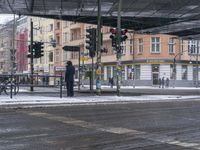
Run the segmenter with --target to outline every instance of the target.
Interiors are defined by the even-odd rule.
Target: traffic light
[[[35,41],[32,46],[33,55],[33,59],[34,58],[36,46]],[[29,54],[26,56],[29,58],[31,58],[31,44],[30,46],[29,44],[28,49]]]
[[[123,29],[122,31],[121,29],[121,42],[126,41],[126,39],[129,37],[125,34],[129,31],[127,29]]]
[[[43,56],[45,55],[43,53],[45,52],[42,50],[44,47],[44,43],[42,42],[34,42],[32,46],[33,54],[33,58],[39,58]],[[27,57],[30,58],[31,58],[31,54],[28,54]],[[29,53],[31,53],[30,44],[29,46]]]
[[[116,45],[116,29],[115,28],[111,28],[110,30],[111,34],[110,37],[112,41],[112,47],[114,47],[115,49]]]
[[[86,42],[87,46],[86,44],[86,48],[89,52],[89,55],[90,57],[94,57],[95,56],[96,48],[96,29],[94,28],[90,29],[86,29]]]
[[[35,54],[34,53],[34,58],[39,58],[45,55],[43,53],[45,52],[42,50],[44,47],[44,43],[42,42],[36,42],[34,46]]]

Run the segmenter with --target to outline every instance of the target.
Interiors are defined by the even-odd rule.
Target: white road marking
[[[200,150],[200,145],[199,143],[183,142],[176,139],[172,137],[164,135],[154,134],[149,133],[136,130],[118,127],[106,127],[102,125],[81,120],[75,119],[68,117],[57,116],[52,114],[44,113],[40,112],[36,112],[20,111],[20,112],[33,116],[45,118],[51,120],[58,121],[63,123],[81,127],[90,129],[94,129],[98,131],[101,131],[116,134],[124,134],[131,135],[136,137],[158,142],[167,144],[179,146],[187,148],[193,148],[197,150]]]

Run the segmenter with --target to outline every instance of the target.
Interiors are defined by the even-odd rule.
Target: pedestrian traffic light
[[[86,29],[86,48],[89,52],[89,55],[90,57],[94,57],[95,56],[96,48],[96,29],[94,28],[90,28],[92,29]]]
[[[45,55],[43,53],[45,52],[42,50],[44,47],[44,43],[42,42],[36,42],[34,48],[35,51],[34,58],[39,58],[43,56]]]

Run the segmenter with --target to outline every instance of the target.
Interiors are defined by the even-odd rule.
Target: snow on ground
[[[121,86],[122,89],[135,89],[133,88],[140,89],[163,89],[158,87],[158,86]],[[176,90],[181,89],[194,90],[195,89],[200,90],[200,87],[196,88],[197,87],[169,87],[164,89],[178,89]],[[100,87],[103,89],[111,89],[111,87],[109,86],[104,85]],[[89,88],[89,85],[84,85],[85,88]],[[116,89],[116,86],[113,86],[113,89]],[[97,86],[94,86],[94,90],[96,87]]]
[[[26,105],[35,104],[42,104],[40,105],[49,104],[80,104],[86,103],[84,104],[100,103],[119,102],[138,102],[136,103],[143,102],[167,101],[182,100],[189,100],[191,99],[200,100],[200,96],[189,96],[169,95],[152,95],[132,96],[120,96],[122,97],[114,96],[97,96],[77,97],[65,97],[61,98],[57,97],[37,96],[15,96],[11,99],[10,100],[9,96],[4,95],[0,95],[0,106],[3,105],[13,105],[28,104]]]

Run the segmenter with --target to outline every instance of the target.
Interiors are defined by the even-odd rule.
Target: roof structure
[[[187,37],[189,35],[194,35],[199,34],[200,11],[200,0],[122,0],[122,28],[132,29],[136,31],[150,32],[155,33],[155,32],[168,33]],[[95,24],[97,23],[97,9],[98,7],[97,0],[0,0],[0,13],[12,14],[12,13],[31,16],[37,16],[49,18],[60,19],[72,21],[88,23]],[[118,0],[101,0],[102,16],[102,24],[108,26],[117,26],[117,20]],[[182,31],[187,31],[183,35]]]

